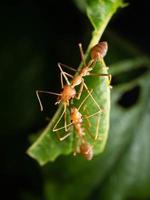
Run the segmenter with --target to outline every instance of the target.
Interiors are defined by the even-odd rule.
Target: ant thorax
[[[80,74],[82,77],[90,75],[90,71],[93,69],[88,66],[86,66],[82,68],[80,72]]]
[[[70,86],[72,85],[67,85],[67,83],[64,87],[62,92],[60,93],[61,95],[59,98],[60,101],[64,103],[70,102],[68,101],[73,98],[74,98],[76,94],[76,90],[72,87]]]
[[[78,110],[76,107],[72,107],[74,108],[71,108],[71,117],[70,115],[71,119],[71,120],[74,125],[81,124],[82,122],[82,115]]]
[[[72,80],[71,85],[73,88],[78,85],[80,85],[82,81],[82,77],[79,75],[75,76]]]

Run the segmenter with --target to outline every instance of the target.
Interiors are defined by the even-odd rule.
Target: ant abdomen
[[[93,150],[92,146],[88,143],[87,142],[83,142],[80,146],[80,154],[87,160],[91,160],[93,157]]]
[[[91,57],[93,60],[100,59],[104,58],[106,54],[108,49],[108,45],[106,41],[102,42],[100,42],[91,49]]]

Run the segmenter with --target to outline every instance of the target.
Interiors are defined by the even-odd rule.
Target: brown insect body
[[[80,85],[82,81],[82,77],[79,75],[75,76],[72,80],[71,85],[73,88],[77,86],[78,85]]]
[[[93,149],[91,145],[85,141],[80,145],[80,154],[87,160],[91,160],[93,157]]]
[[[68,68],[72,69],[72,68],[66,65],[59,63],[58,64],[62,74],[66,80],[68,82],[67,75],[72,77],[72,79],[71,84],[66,86],[67,87],[69,87],[66,90],[64,85],[63,90],[60,96],[58,97],[59,101],[55,103],[65,102],[63,103],[67,105],[68,105],[69,100],[75,97],[76,95],[75,87],[79,85],[80,85],[80,89],[78,94],[76,98],[79,100],[84,86],[87,91],[89,94],[89,91],[84,81],[84,78],[82,77],[89,76],[90,74],[90,73],[93,69],[94,68],[90,66],[98,60],[96,59],[103,58],[106,54],[108,49],[108,45],[107,42],[103,41],[105,42],[101,42],[94,46],[91,50],[91,59],[88,64],[85,63],[83,50],[82,48],[82,44],[79,44],[80,53],[82,62],[83,62],[83,66],[78,73],[78,74],[73,77],[69,74],[64,72],[61,67],[61,65]],[[101,109],[91,94],[90,95],[91,97],[95,103],[99,110]],[[100,74],[100,76],[105,76],[109,77],[109,75],[105,74]]]
[[[91,75],[90,74],[90,73],[93,69],[93,67],[89,67],[94,63],[96,63],[97,59],[101,59],[106,55],[108,48],[107,42],[100,42],[91,49],[91,59],[89,63],[86,65],[85,63],[84,65],[76,76],[72,79],[71,86],[74,87],[83,83],[83,77]],[[79,153],[87,160],[91,160],[93,157],[93,147],[85,140],[84,135],[85,135],[84,130],[82,127],[82,115],[78,110],[77,108],[72,108],[71,111],[71,120],[75,128],[77,133],[81,140],[81,144],[79,147]],[[80,50],[81,54],[82,61],[84,61],[83,56],[81,45],[79,45]]]
[[[104,58],[108,50],[108,45],[106,41],[102,42],[100,42],[91,49],[91,57],[93,60],[100,59]]]
[[[72,107],[74,108],[71,108],[71,114],[70,115],[73,126],[74,124],[74,128],[75,128],[78,135],[81,139],[82,139],[85,134],[84,134],[82,126],[82,120],[83,122],[82,117],[82,115],[78,110],[76,107]]]
[[[90,75],[90,71],[94,70],[88,66],[83,67],[80,71],[80,74],[82,77]],[[91,62],[91,64],[92,64],[92,63]]]
[[[83,77],[91,75],[90,74],[90,73],[93,69],[94,68],[90,66],[94,63],[96,63],[97,59],[99,59],[103,58],[106,54],[108,49],[108,45],[107,42],[103,41],[105,42],[101,42],[94,46],[91,50],[91,59],[87,65],[84,60],[84,55],[83,51],[82,46],[83,45],[79,44],[80,53],[82,62],[83,62],[83,66],[75,77],[73,77],[71,83],[71,87],[74,88],[79,85],[81,85],[80,88],[81,88],[80,91],[81,94],[83,86],[83,83],[85,87],[85,84],[83,78]],[[77,98],[79,97],[80,99],[80,93],[79,96]],[[107,75],[105,74],[105,76],[109,76]],[[103,73],[102,77],[104,75]]]
[[[86,141],[84,137],[85,133],[84,134],[84,130],[82,126],[82,115],[78,110],[76,107],[72,107],[74,108],[71,108],[71,115],[70,115],[72,123],[73,124],[76,131],[81,141],[81,143],[79,147],[79,153],[87,160],[91,160],[93,157],[93,147],[87,142]],[[76,155],[76,152],[73,153]]]
[[[69,104],[69,100],[74,98],[76,94],[76,90],[72,87],[71,86],[66,84],[63,88],[62,92],[61,92],[59,97],[58,95],[58,101],[55,103],[58,104],[61,102],[64,104],[68,105]]]
[[[80,70],[78,75],[77,75],[72,79],[71,86],[74,87],[81,84],[83,80],[83,77],[90,75],[90,71],[93,69],[88,67],[90,66],[84,66],[84,68],[83,66],[81,70]]]
[[[76,98],[79,100],[84,86],[85,88],[95,104],[98,108],[101,113],[101,109],[99,105],[94,98],[88,89],[87,85],[85,84],[84,79],[83,77],[91,75],[90,74],[90,70],[91,72],[94,68],[90,66],[96,62],[98,58],[103,58],[106,54],[108,48],[107,43],[108,42],[100,42],[100,43],[94,46],[91,50],[91,59],[87,65],[85,62],[83,50],[81,44],[79,44],[80,53],[82,62],[83,62],[83,66],[80,70],[75,77],[63,71],[61,66],[67,66],[60,63],[58,63],[58,66],[61,72],[61,81],[62,89],[61,93],[56,93],[44,91],[36,91],[37,97],[39,101],[41,109],[42,112],[43,108],[39,95],[39,93],[46,93],[56,95],[58,96],[56,104],[62,103],[64,107],[64,109],[61,115],[53,128],[53,131],[57,131],[61,129],[62,128],[56,128],[59,123],[62,117],[64,116],[64,123],[65,131],[67,131],[66,111],[68,104],[69,106],[69,101],[74,98],[75,98],[76,94],[76,92],[75,87],[79,85],[80,85],[80,89]],[[72,113],[71,115],[74,126],[80,138],[83,137],[84,133],[82,126],[82,117],[81,113],[79,113],[78,109],[76,112],[74,109],[74,114]],[[67,76],[71,77],[73,81],[69,82]],[[63,78],[66,80],[67,84],[63,85]],[[100,76],[109,76],[106,74],[100,74]],[[68,67],[71,69],[73,68]]]

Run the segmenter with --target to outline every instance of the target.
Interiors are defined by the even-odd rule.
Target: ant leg
[[[100,120],[100,116],[97,121],[96,132],[94,139],[94,144],[92,146],[94,147],[96,145],[96,141],[103,141],[104,137],[105,136],[100,136],[99,133]]]
[[[44,91],[40,90],[36,90],[36,95],[38,99],[40,106],[40,110],[43,111],[43,106],[40,98],[39,93],[43,93],[50,94],[54,95],[61,96],[61,94],[52,92]]]
[[[92,94],[90,92],[87,86],[84,81],[83,79],[83,84],[88,93],[94,102],[97,107],[98,107],[100,113],[101,111],[102,113],[102,110],[97,102],[94,98]]]
[[[89,130],[90,126],[91,128],[91,124],[88,118],[86,118],[86,122],[84,123],[86,123],[88,128],[86,128],[86,131],[93,140],[94,140],[94,138],[90,131]],[[88,111],[86,109],[87,115],[85,116],[89,115]],[[83,109],[85,110],[85,106]],[[85,120],[85,117],[84,118]]]
[[[84,66],[86,66],[84,52],[83,51],[82,44],[80,43],[78,44],[80,52],[81,60],[82,61]]]
[[[41,100],[39,96],[39,91],[36,91],[36,96],[37,96],[40,107],[40,110],[43,111],[43,106]]]
[[[87,67],[88,68],[90,68],[90,66],[92,71],[96,63],[96,60],[92,59],[88,62]],[[94,66],[91,67],[92,64]]]
[[[85,116],[85,119],[88,119],[96,115],[101,114],[101,110],[100,110],[96,112],[95,113],[88,116]]]
[[[62,141],[66,139],[67,137],[71,135],[71,132],[64,135],[64,136],[59,138],[60,141]]]
[[[85,119],[87,119],[87,123],[89,128],[91,127],[91,124],[88,118]]]
[[[94,140],[96,141],[98,138],[99,132],[100,120],[100,116],[99,116],[97,121],[96,132]]]
[[[110,74],[102,74],[90,73],[91,76],[97,76],[108,77],[109,81],[108,84],[110,85],[112,79],[112,75]]]
[[[96,132],[94,138],[95,143],[97,140],[102,141],[104,137],[103,136],[99,136],[99,132],[100,120],[100,116],[98,116],[96,128]],[[97,114],[99,113],[94,113]],[[91,117],[90,115],[89,117]]]
[[[111,84],[112,76],[111,74],[108,74],[108,80],[109,78],[108,83],[108,84],[110,87],[111,88],[112,88]]]
[[[84,66],[86,66],[84,52],[82,46],[82,44],[80,43],[78,44],[80,52],[81,60],[82,61]],[[95,65],[97,61],[98,60],[91,59],[87,65],[87,67],[90,67],[93,63]]]
[[[66,72],[64,72],[65,75],[71,78],[72,78],[74,77],[70,74]]]
[[[61,87],[64,88],[63,75],[61,71],[60,75],[61,83]]]
[[[90,127],[91,125],[88,119],[99,114],[101,114],[101,108],[100,110],[92,114],[87,116],[87,114],[84,118],[85,120],[86,118]],[[95,140],[97,140],[98,136],[99,125],[100,121],[100,115],[98,118],[96,129],[96,133],[94,139]],[[90,92],[80,105],[78,109],[80,109],[83,104],[88,97],[89,96],[91,96],[91,91],[88,92]],[[93,139],[93,136],[91,134],[90,135]],[[87,107],[84,107],[84,111],[85,109]]]
[[[63,126],[58,128],[54,130],[53,131],[55,132],[60,130],[65,129],[65,126]],[[71,126],[73,123],[70,123],[66,125],[67,128]]]
[[[61,65],[58,63],[58,66],[62,74],[66,81],[69,86],[70,84],[70,83],[65,73],[62,69]]]
[[[86,111],[86,115],[83,117],[88,117],[90,115],[87,109],[87,105],[86,104],[83,108],[83,111]],[[91,128],[91,124],[88,118],[86,118],[86,120],[89,128],[90,126]]]
[[[88,114],[89,115],[87,115],[83,118],[86,119],[88,123],[88,126],[91,127],[91,125],[89,121],[89,118],[93,117],[93,116],[98,115],[97,117],[98,117],[96,127],[96,132],[94,137],[91,133],[90,133],[88,129],[86,130],[90,136],[94,141],[99,140],[101,139],[99,137],[98,139],[99,132],[100,118],[100,116],[97,114],[101,114],[100,113],[99,111],[91,115],[90,116],[88,112],[86,108],[86,107],[84,107],[84,111],[86,109],[86,111]]]
[[[66,132],[69,130],[66,128],[72,125],[72,123],[67,124],[66,114],[66,110],[67,108],[65,103],[64,108],[64,109],[60,117],[53,128],[53,132],[59,131],[60,130],[65,129]],[[56,128],[63,116],[64,114],[64,126],[62,127]]]
[[[92,92],[94,90],[92,89],[93,90],[89,91],[88,95],[85,97],[78,108],[79,111],[80,109],[83,105]]]
[[[62,71],[60,74],[61,83],[61,87],[64,88],[63,75]],[[71,78],[73,78],[73,76],[66,72],[64,72],[65,75]]]
[[[71,135],[71,132],[66,134],[62,137],[60,136],[59,132],[56,132],[57,139],[60,141],[62,141],[66,139],[67,137]]]
[[[84,81],[84,79],[82,79],[82,80],[79,92],[78,96],[75,98],[80,99],[81,93],[82,95],[83,87],[85,87],[85,89],[86,89],[88,93],[91,97],[95,104],[97,105],[98,109],[102,111],[102,110],[92,95]]]
[[[109,84],[111,84],[112,76],[111,74],[108,74],[109,76],[108,75],[109,81],[108,83],[110,87],[113,87]]]
[[[76,98],[77,99],[79,100],[81,96],[83,89],[84,85],[82,80],[80,87],[79,92]]]
[[[66,103],[64,106],[65,110],[64,115],[64,119],[65,131],[67,131],[67,123],[66,119],[67,121],[66,116]]]
[[[79,150],[78,149],[79,144],[77,143],[79,143],[79,139],[77,137],[73,145],[73,156],[76,156]]]
[[[59,130],[59,128],[56,128],[63,116],[64,114],[65,126],[65,131],[67,131],[66,118],[66,104],[64,104],[64,109],[61,115],[57,121],[53,128],[53,132],[55,132]]]
[[[91,125],[89,121],[89,117],[90,118],[96,115],[101,114],[101,110],[98,111],[93,114],[89,115],[90,114],[86,115],[85,119],[87,119],[88,124],[89,128]],[[91,134],[90,132],[89,135],[93,138],[91,139],[97,140],[99,127],[100,120],[100,116],[99,115],[97,124],[96,129],[96,134],[94,138]],[[84,99],[78,108],[79,111],[80,109],[83,105],[92,92],[94,90],[90,91],[88,92],[90,92]],[[86,108],[86,104],[85,107],[82,109],[85,110]]]
[[[58,64],[62,67],[64,67],[72,71],[77,72],[77,70],[65,64],[60,63]]]

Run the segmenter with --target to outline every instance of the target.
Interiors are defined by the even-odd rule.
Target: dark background
[[[1,29],[0,34],[0,78],[1,82],[0,86],[1,92],[0,104],[1,108],[0,125],[0,177],[1,183],[0,187],[2,190],[1,195],[6,199],[17,200],[30,199],[26,193],[31,192],[38,198],[42,199],[42,188],[43,178],[41,169],[35,161],[28,157],[25,153],[29,145],[29,134],[36,132],[47,124],[46,117],[51,117],[55,110],[49,108],[50,104],[55,103],[55,98],[43,97],[45,111],[40,114],[39,107],[35,94],[35,89],[41,89],[53,91],[59,91],[60,87],[59,76],[57,65],[58,60],[71,65],[77,66],[79,62],[79,58],[77,46],[79,42],[83,42],[84,48],[88,44],[92,28],[86,16],[80,12],[73,2],[68,0],[56,1],[40,1],[40,2],[25,0],[27,1],[12,1],[14,2],[5,1],[0,3],[0,25]],[[136,1],[130,0],[128,7],[121,9],[112,19],[106,32],[112,31],[121,37],[137,46],[143,52],[149,54],[150,46],[149,14],[149,10],[148,1]]]

